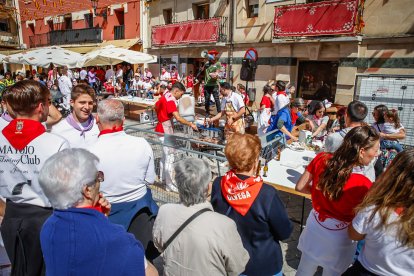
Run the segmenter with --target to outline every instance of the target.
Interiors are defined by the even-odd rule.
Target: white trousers
[[[175,157],[174,152],[175,152],[174,148],[166,146],[163,146],[163,150],[162,157],[160,164],[160,172],[161,182],[165,182],[167,190],[178,192],[178,191],[172,180],[173,174],[173,169]],[[165,141],[165,137],[159,137],[160,141],[164,144],[169,142]]]

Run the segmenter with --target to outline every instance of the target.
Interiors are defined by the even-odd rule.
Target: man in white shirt
[[[225,130],[230,134],[233,132],[238,132],[244,134],[245,132],[244,116],[245,110],[245,105],[241,95],[231,90],[231,85],[225,81],[220,87],[220,92],[223,97],[221,103],[221,112],[214,116],[213,118],[209,119],[210,123],[218,120],[225,115],[227,120]]]
[[[96,142],[99,132],[99,130],[92,113],[94,103],[95,93],[94,89],[85,84],[79,84],[72,89],[71,100],[72,113],[63,120],[51,128],[51,133],[57,134],[67,139],[73,148],[87,148]]]
[[[147,247],[152,239],[152,230],[153,220],[150,218],[158,213],[158,208],[152,197],[151,190],[147,188],[146,184],[151,184],[155,181],[154,161],[153,152],[151,147],[144,138],[128,135],[123,131],[124,115],[124,108],[122,103],[113,99],[99,101],[96,120],[100,130],[99,138],[95,144],[88,149],[100,159],[98,169],[105,172],[105,179],[100,188],[104,195],[111,202],[111,213],[108,218],[114,223],[122,225],[125,229],[134,234],[137,239],[140,240],[147,252],[147,258],[150,260],[157,256],[148,256],[151,249]]]
[[[117,66],[116,79],[121,78],[123,78],[123,72],[122,65],[118,64]]]
[[[105,74],[105,80],[108,80],[113,78],[114,76],[114,72],[112,68],[110,67],[112,66],[108,66]]]
[[[71,96],[71,93],[73,85],[71,80],[68,76],[68,70],[66,66],[62,71],[62,75],[59,77],[58,81],[59,89],[62,94],[65,98],[65,104],[68,109],[70,105]]]
[[[41,275],[45,267],[40,246],[40,231],[44,222],[51,214],[50,203],[40,187],[38,180],[38,174],[44,163],[48,158],[59,151],[69,147],[68,142],[62,137],[47,132],[41,122],[46,121],[49,112],[50,92],[46,87],[33,80],[24,80],[15,84],[6,95],[4,99],[9,109],[15,118],[0,132],[0,195],[7,199],[5,213],[1,228],[1,232],[6,250],[13,266],[12,270],[14,275]]]
[[[83,67],[79,74],[80,80],[85,80],[87,76],[88,73],[87,72],[85,67]]]

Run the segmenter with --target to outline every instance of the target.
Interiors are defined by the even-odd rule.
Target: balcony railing
[[[117,26],[114,26],[114,40],[120,40],[125,38],[125,25],[121,25]]]
[[[324,1],[315,3],[283,6],[275,7],[274,28],[274,38],[287,37],[318,36],[333,35],[351,35],[356,33],[359,29],[358,14],[358,0],[334,0],[332,1]]]
[[[153,46],[161,46],[178,45],[207,43],[228,42],[228,22],[227,17],[214,17],[214,18],[186,21],[164,25],[160,25],[152,27],[152,33],[151,40]]]
[[[0,0],[0,6],[7,8],[12,8],[14,7],[13,0]]]
[[[19,44],[18,36],[16,35],[4,35],[4,33],[0,33],[0,47],[17,47]]]
[[[96,43],[102,43],[102,28],[86,28],[84,29],[59,30],[52,31],[48,33],[35,35],[29,37],[30,43],[30,48],[52,45],[64,45],[73,44]]]

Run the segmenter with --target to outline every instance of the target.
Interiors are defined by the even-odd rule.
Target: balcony
[[[114,26],[114,40],[121,40],[125,38],[125,25],[121,25],[117,26]]]
[[[85,44],[86,43],[102,43],[102,28],[86,28],[84,29],[60,30],[52,31],[48,33],[40,34],[29,37],[30,43],[31,48],[44,46],[55,45]]]
[[[306,4],[282,6],[275,7],[274,28],[274,38],[297,37],[332,36],[343,35],[355,35],[360,29],[360,25],[358,13],[358,0],[335,0]]]
[[[0,7],[5,8],[14,8],[13,0],[0,0]]]
[[[19,40],[17,35],[6,34],[2,32],[0,32],[0,47],[18,47],[19,45]]]
[[[228,26],[227,17],[214,17],[214,18],[186,21],[182,22],[156,26],[152,27],[152,46],[162,47],[163,46],[178,45],[199,44],[208,43],[227,42],[228,32]]]

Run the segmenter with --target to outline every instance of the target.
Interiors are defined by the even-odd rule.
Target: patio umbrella
[[[68,66],[69,68],[73,68],[84,58],[81,54],[71,51],[55,46],[48,47],[40,48],[24,51],[23,52],[7,56],[3,60],[8,63],[26,64],[34,66],[43,67],[49,67],[51,63],[55,66]]]
[[[84,55],[84,59],[78,63],[78,67],[90,66],[109,65],[113,66],[114,65],[125,61],[132,64],[146,63],[150,63],[157,62],[157,57],[155,56],[140,52],[116,47],[112,45],[109,45],[90,52]]]

